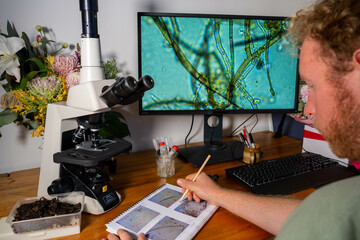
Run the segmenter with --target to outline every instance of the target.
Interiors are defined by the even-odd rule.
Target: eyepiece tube
[[[125,97],[129,95],[134,92],[138,88],[138,84],[135,78],[130,76],[128,76],[121,79],[120,79],[119,83],[118,83],[115,85],[113,90],[116,95],[120,97]]]
[[[84,38],[99,38],[98,31],[97,19],[98,5],[98,0],[80,0],[80,8],[82,20],[82,32],[81,37]]]
[[[154,80],[150,76],[146,75],[142,77],[138,81],[133,77],[130,76],[124,77],[118,80],[110,86],[103,88],[102,93],[100,97],[106,104],[110,108],[118,104],[125,105],[130,104],[140,99],[144,96],[144,92],[154,87]]]
[[[138,84],[138,88],[136,92],[138,93],[139,92],[144,92],[154,87],[154,82],[153,78],[148,75],[145,75],[139,79]]]

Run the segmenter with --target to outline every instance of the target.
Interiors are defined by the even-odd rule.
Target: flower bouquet
[[[35,28],[38,33],[35,40],[31,42],[27,34],[23,32],[20,38],[14,26],[7,22],[7,34],[0,33],[0,80],[5,92],[1,97],[1,107],[3,110],[0,114],[0,127],[14,122],[28,129],[32,130],[32,136],[42,136],[44,132],[45,127],[47,104],[66,100],[68,91],[70,87],[79,83],[79,79],[81,64],[80,48],[78,44],[73,54],[60,54],[63,50],[70,46],[66,43],[59,44],[52,40],[48,39],[46,35],[47,31],[45,27],[38,25]],[[105,125],[101,131],[102,137],[115,136],[121,138],[130,135],[129,130],[122,115],[119,112],[111,111],[105,113]],[[117,74],[122,71],[117,67],[116,60],[104,62],[104,68],[106,75],[106,79],[115,78]]]
[[[300,84],[300,88],[299,109],[299,113],[295,114],[289,114],[289,116],[293,117],[295,120],[304,124],[308,125],[312,127],[314,126],[314,122],[313,118],[311,118],[305,115],[304,112],[304,108],[308,100],[308,96],[310,91],[308,86],[305,82],[301,81]]]

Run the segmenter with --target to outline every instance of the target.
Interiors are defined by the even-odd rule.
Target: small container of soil
[[[80,233],[81,219],[81,212],[83,211],[84,199],[85,196],[83,192],[70,192],[72,193],[67,193],[21,199],[14,206],[5,222],[10,224],[15,234],[19,234],[40,231],[56,231],[60,230],[65,235]]]

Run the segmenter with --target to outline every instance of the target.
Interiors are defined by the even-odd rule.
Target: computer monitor
[[[208,153],[219,154],[220,159],[212,158],[209,164],[243,157],[241,147],[234,147],[233,143],[222,143],[222,114],[268,113],[279,112],[285,113],[297,111],[298,99],[298,69],[297,50],[291,46],[285,35],[289,23],[285,17],[255,16],[240,16],[199,14],[160,13],[138,12],[138,40],[139,76],[150,75],[155,81],[154,88],[146,92],[139,104],[140,115],[199,114],[204,114],[204,145],[195,149],[189,148],[178,150],[183,156],[196,165],[193,161],[203,161]],[[215,126],[208,126],[208,118],[214,115],[219,118],[219,124]],[[229,155],[224,158],[224,150]],[[241,149],[234,153],[233,149]]]

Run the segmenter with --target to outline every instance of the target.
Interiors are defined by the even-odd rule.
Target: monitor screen
[[[198,14],[147,13],[138,13],[139,76],[150,75],[155,81],[154,88],[146,92],[140,103],[140,114],[192,114],[239,113],[296,112],[298,101],[298,69],[297,50],[290,45],[285,36],[289,22],[283,17],[210,15]]]

